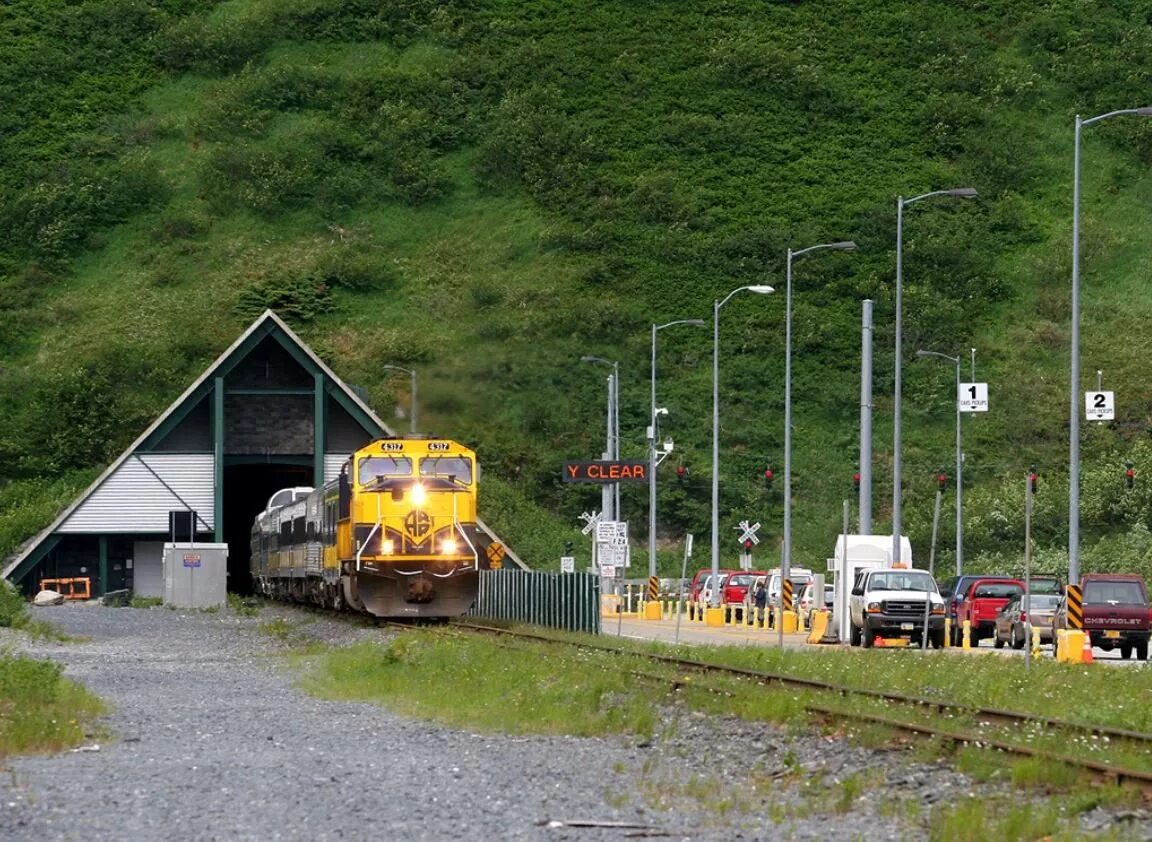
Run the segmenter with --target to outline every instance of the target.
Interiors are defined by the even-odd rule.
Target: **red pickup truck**
[[[997,577],[985,579],[979,578],[973,580],[964,594],[957,595],[956,612],[956,624],[952,630],[958,644],[962,639],[963,620],[971,621],[971,643],[977,646],[982,638],[994,636],[996,616],[1011,598],[1023,593],[1025,586],[1022,581]]]
[[[1122,659],[1129,659],[1134,652],[1138,660],[1147,660],[1150,634],[1152,624],[1146,586],[1143,578],[1137,575],[1107,574],[1084,574],[1081,579],[1084,630],[1089,634],[1091,645],[1108,652],[1118,646]],[[1061,602],[1053,619],[1053,630],[1068,628],[1066,596]]]

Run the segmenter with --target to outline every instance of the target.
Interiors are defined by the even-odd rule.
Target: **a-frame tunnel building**
[[[161,596],[162,543],[176,537],[185,541],[188,521],[195,522],[195,539],[229,544],[228,589],[243,594],[249,590],[249,535],[253,519],[276,490],[291,486],[315,486],[336,476],[345,458],[368,441],[394,433],[271,309],[258,318],[174,403],[41,533],[25,544],[4,567],[3,576],[30,593],[43,578],[89,577],[94,595],[129,587],[140,596]],[[489,542],[496,539],[486,526],[480,525]],[[523,566],[509,550],[508,561]]]

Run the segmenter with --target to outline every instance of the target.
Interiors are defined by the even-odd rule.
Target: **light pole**
[[[598,356],[586,355],[580,358],[582,362],[599,363],[612,366],[613,372],[609,379],[609,389],[607,413],[607,455],[610,460],[619,460],[619,363]],[[619,483],[611,483],[610,498],[611,506],[605,506],[605,520],[618,521],[620,512]]]
[[[656,553],[656,470],[658,465],[656,448],[658,428],[657,419],[660,412],[656,406],[656,347],[657,333],[666,328],[678,325],[706,326],[706,321],[699,319],[674,320],[661,325],[653,324],[651,331],[651,397],[650,426],[648,430],[649,462],[649,578],[657,576]],[[671,452],[671,447],[665,447],[665,454]]]
[[[1084,120],[1077,114],[1075,119],[1074,150],[1071,326],[1070,426],[1069,485],[1069,584],[1079,584],[1079,541],[1080,407],[1080,321],[1079,276],[1080,156],[1082,127],[1120,115],[1152,116],[1152,107],[1117,110]]]
[[[397,365],[393,365],[389,364],[382,367],[387,370],[396,370],[410,375],[411,379],[411,399],[410,422],[410,433],[415,435],[417,428],[417,384],[416,371]]]
[[[973,188],[967,187],[928,192],[908,199],[897,197],[896,283],[894,385],[893,462],[892,563],[897,564],[901,562],[902,498],[901,409],[902,323],[902,245],[903,211],[904,207],[924,199],[939,196],[947,196],[959,198],[975,198],[979,193]]]
[[[784,436],[785,446],[784,481],[784,513],[781,584],[777,599],[778,634],[782,646],[783,624],[783,581],[790,576],[791,562],[791,519],[792,393],[792,264],[793,258],[818,250],[854,251],[858,248],[854,241],[841,241],[816,245],[795,251],[788,248],[786,266],[786,335]]]
[[[955,366],[955,382],[956,386],[955,405],[955,456],[956,490],[956,576],[962,575],[963,563],[963,496],[962,467],[963,463],[962,444],[962,418],[960,408],[961,358],[958,356],[954,357],[938,352],[926,350],[917,350],[917,357],[936,357],[952,362]]]
[[[719,337],[719,310],[736,294],[743,291],[748,291],[758,294],[769,294],[775,291],[773,287],[765,285],[749,285],[732,290],[723,299],[714,301],[713,316],[714,337],[713,358],[713,419],[712,442],[711,532],[711,562],[712,568],[711,607],[718,608],[720,596],[718,586],[719,570],[719,434],[718,383]]]

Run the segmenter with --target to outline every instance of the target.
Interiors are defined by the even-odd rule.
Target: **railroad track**
[[[1068,765],[1114,783],[1130,783],[1152,794],[1152,772],[1125,767],[1023,744],[985,731],[984,726],[995,724],[1011,732],[1030,733],[1039,728],[1054,733],[1087,735],[1096,739],[1130,745],[1145,753],[1152,745],[1152,734],[1136,731],[1033,715],[1025,712],[945,702],[940,700],[861,688],[797,676],[735,667],[652,653],[639,653],[613,646],[561,639],[542,634],[460,622],[449,627],[478,633],[557,644],[631,656],[705,674],[730,676],[767,685],[772,684],[909,709],[925,710],[957,719],[974,720],[981,731],[959,730],[929,721],[913,721],[857,710],[847,710],[820,704],[804,705],[809,714],[825,721],[835,719],[878,725],[923,737],[935,738],[955,744],[967,744],[991,748],[1019,756]],[[664,679],[676,687],[684,682]]]

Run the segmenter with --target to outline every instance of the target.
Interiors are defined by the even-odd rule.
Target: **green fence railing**
[[[480,571],[479,595],[468,616],[472,617],[528,623],[561,629],[599,634],[601,630],[600,599],[600,581],[598,576],[585,573],[554,573],[508,569]]]

